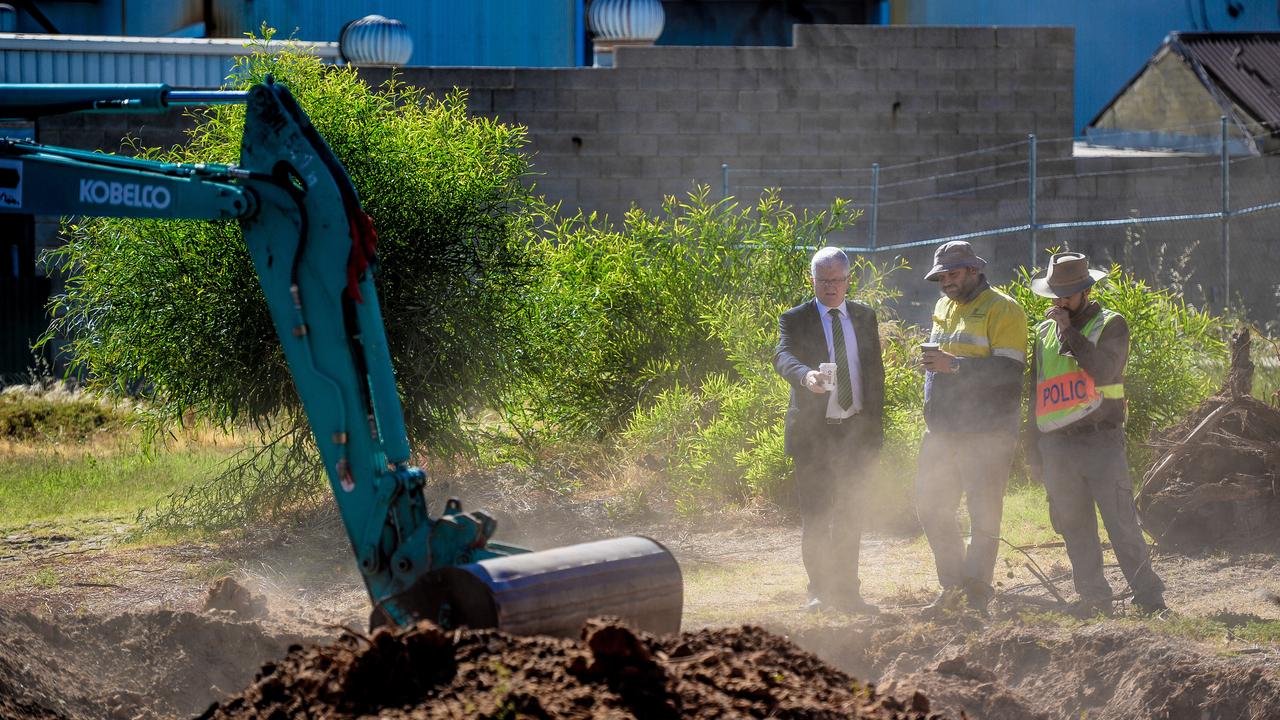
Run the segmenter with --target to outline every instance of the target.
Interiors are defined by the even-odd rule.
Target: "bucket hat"
[[[1041,296],[1052,298],[1068,297],[1088,288],[1107,275],[1105,271],[1088,268],[1088,258],[1082,253],[1070,252],[1054,253],[1050,260],[1048,268],[1044,275],[1031,280],[1030,286],[1033,292]]]
[[[985,266],[987,261],[977,256],[970,242],[957,240],[945,243],[937,248],[934,254],[934,265],[924,277],[929,281],[937,281],[939,274],[962,267],[973,267],[981,271]]]

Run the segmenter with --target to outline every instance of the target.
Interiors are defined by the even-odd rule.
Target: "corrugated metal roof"
[[[1172,33],[1166,41],[1170,48],[1192,63],[1198,73],[1203,69],[1212,83],[1275,133],[1280,131],[1280,32],[1225,33]]]
[[[0,33],[0,83],[166,83],[176,88],[216,88],[221,86],[232,69],[234,56],[246,54],[244,40],[55,35]],[[302,43],[313,48],[317,55],[329,61],[336,61],[338,53],[336,43]]]

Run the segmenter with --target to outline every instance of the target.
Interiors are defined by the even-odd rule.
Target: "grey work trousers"
[[[999,541],[1004,492],[1007,484],[1017,436],[1011,432],[955,433],[926,431],[921,445],[916,483],[916,502],[917,514],[934,555],[939,582],[944,588],[961,587],[968,589],[976,585],[989,590],[992,582]],[[966,498],[972,535],[966,548],[960,529],[957,515],[962,495]]]
[[[1111,601],[1112,590],[1104,576],[1102,548],[1099,540],[1095,505],[1102,518],[1124,576],[1134,592],[1134,602],[1152,604],[1162,602],[1164,585],[1152,568],[1149,549],[1139,527],[1127,460],[1123,429],[1111,429],[1072,435],[1060,431],[1043,434],[1039,440],[1043,478],[1050,504],[1050,515],[1054,528],[1063,536],[1072,568],[1074,585],[1081,598],[1090,601]]]

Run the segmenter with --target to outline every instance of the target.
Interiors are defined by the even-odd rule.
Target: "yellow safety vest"
[[[1035,410],[1037,427],[1043,432],[1057,430],[1080,420],[1098,409],[1104,399],[1121,399],[1125,397],[1123,383],[1096,385],[1093,377],[1083,370],[1073,358],[1059,354],[1060,345],[1054,320],[1045,320],[1037,326],[1037,375]],[[1103,309],[1082,328],[1082,333],[1089,342],[1096,345],[1105,325],[1119,314]]]

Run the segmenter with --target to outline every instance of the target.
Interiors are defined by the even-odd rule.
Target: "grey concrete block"
[[[910,47],[908,48],[898,48],[896,63],[891,66],[897,69],[931,69],[939,66],[937,49],[929,47]]]
[[[702,48],[682,46],[623,46],[615,49],[615,68],[697,68],[698,51]]]
[[[857,67],[861,69],[899,68],[902,55],[911,53],[913,49],[909,47],[900,49],[900,46],[870,46],[859,48]]]
[[[802,134],[823,133],[840,133],[841,116],[839,112],[828,111],[826,112],[814,112],[802,114],[800,120],[800,130]]]
[[[759,119],[761,114],[753,113],[728,112],[719,114],[719,132],[743,135],[758,133],[760,126]]]
[[[943,68],[921,69],[916,72],[916,87],[921,91],[949,91],[955,89],[957,82],[957,77],[960,73],[967,72]]]
[[[965,112],[957,115],[957,132],[966,135],[989,135],[996,133],[996,114],[988,112]]]
[[[815,89],[788,87],[782,87],[777,92],[779,110],[796,112],[813,111],[820,109],[823,102],[822,98],[830,92]]]
[[[809,110],[817,110],[829,112],[846,112],[860,107],[866,100],[868,94],[863,92],[834,90],[830,92],[815,93],[815,98],[818,102],[816,107],[803,108]]]
[[[779,135],[741,135],[738,139],[738,152],[740,156],[764,155],[777,154],[779,145]]]
[[[708,89],[719,87],[718,80],[720,73],[749,72],[755,71],[720,71],[712,69],[697,69],[653,68],[635,70],[638,87],[649,89],[683,89],[687,90]]]
[[[937,111],[937,96],[936,92],[920,90],[922,91],[901,93],[895,98],[901,112],[911,114],[933,113]]]
[[[519,110],[532,109],[550,111],[560,110],[564,111],[576,109],[576,99],[577,91],[552,88],[539,88],[528,92],[533,92],[534,108],[519,108]]]
[[[758,115],[758,131],[762,133],[769,133],[788,134],[798,132],[800,124],[800,112],[779,112],[777,113],[762,113]]]
[[[782,155],[795,156],[814,155],[820,152],[819,136],[812,134],[805,133],[794,135],[781,135],[778,139],[778,152]]]
[[[914,46],[922,48],[941,48],[954,47],[957,42],[957,28],[940,26],[914,27]]]
[[[548,89],[557,87],[557,77],[560,71],[559,69],[536,68],[515,68],[513,72],[513,87],[527,89]]]
[[[534,158],[534,171],[543,172],[549,177],[570,178],[594,178],[600,174],[600,163],[609,158],[588,156],[541,155]]]
[[[695,134],[720,132],[720,114],[707,112],[685,112],[676,114],[676,121],[680,133],[688,133]]]
[[[647,158],[631,156],[599,157],[598,168],[601,177],[635,178],[644,174],[643,163]]]
[[[955,134],[958,129],[958,117],[956,113],[925,113],[917,117],[917,131],[921,133],[944,134]]]
[[[988,91],[996,89],[996,82],[995,71],[984,67],[980,67],[972,70],[956,71],[954,88],[961,92]]]
[[[705,89],[697,91],[694,102],[697,110],[718,112],[734,110],[738,109],[738,92],[733,90]]]
[[[596,132],[598,128],[597,121],[597,114],[592,112],[557,112],[555,116],[556,128],[563,133],[585,133]]]
[[[860,48],[854,45],[818,47],[815,51],[820,65],[824,67],[835,67],[840,66],[857,67]]]
[[[496,113],[511,113],[523,110],[531,110],[536,108],[536,91],[529,89],[500,89],[492,91],[492,110]]]
[[[657,103],[656,110],[662,112],[691,111],[697,108],[697,93],[692,93],[687,90],[660,89],[655,91]]]
[[[791,67],[805,67],[814,65],[811,53],[794,53],[791,48],[759,47],[698,47],[697,66],[703,68],[712,68],[775,69]]]
[[[637,131],[637,116],[635,112],[604,112],[597,114],[597,133],[633,133]]]
[[[721,160],[732,158],[738,154],[738,144],[739,136],[728,134],[708,134],[706,135],[688,135],[679,137],[686,138],[696,138],[698,145],[695,155]]]
[[[761,87],[760,80],[761,74],[768,71],[740,69],[723,69],[715,71],[716,82],[706,85],[699,85],[699,87],[715,87],[719,89],[740,91],[757,89]]]
[[[616,109],[616,101],[619,91],[612,89],[583,89],[575,91],[575,109],[582,111],[611,111]]]
[[[942,135],[937,138],[937,151],[943,156],[974,152],[981,147],[978,135],[964,133],[962,131],[958,134]],[[976,177],[971,175],[965,177]]]
[[[1016,108],[1021,111],[1040,112],[1055,112],[1056,99],[1053,90],[1017,90],[1013,92]]]
[[[556,127],[555,112],[529,111],[521,111],[514,114],[513,121],[530,129],[531,133],[548,132],[554,132]]]
[[[1024,112],[1002,112],[997,117],[997,133],[1016,133],[1027,134],[1035,131],[1035,123],[1036,117],[1034,113]]]
[[[647,134],[632,134],[628,135],[615,136],[616,140],[615,152],[620,155],[647,156],[657,155],[659,147],[659,136]]]
[[[556,87],[564,89],[615,89],[627,86],[627,81],[636,77],[635,73],[621,73],[609,68],[563,68],[556,71],[557,82]]]
[[[938,49],[936,53],[936,64],[937,68],[960,71],[973,69],[978,67],[978,50],[974,48],[951,47]]]
[[[616,110],[633,112],[642,111],[650,112],[657,110],[657,90],[649,89],[639,89],[619,92],[615,100]]]
[[[675,133],[679,131],[676,113],[641,112],[636,114],[636,131],[643,133]]]
[[[868,44],[875,36],[870,30],[870,26],[840,25],[802,25],[798,24],[793,27],[793,46],[797,47],[810,46],[831,46]]]
[[[680,158],[653,156],[640,158],[640,174],[644,177],[650,178],[679,177],[681,173]]]
[[[915,90],[918,86],[917,75],[920,71],[914,70],[883,69],[874,71],[877,83],[876,90],[883,94],[893,94]]]
[[[1037,28],[1025,26],[997,26],[996,31],[996,45],[1000,47],[1034,47],[1036,43]]]
[[[575,135],[567,137],[560,135],[557,139],[564,143],[574,153],[581,156],[596,156],[625,154],[622,149],[623,143],[629,142],[635,137],[645,137],[611,134],[589,134],[581,136]]]
[[[963,48],[989,48],[996,46],[996,28],[992,26],[967,26],[955,28],[955,46]]]
[[[972,92],[965,93],[941,91],[936,95],[938,111],[951,113],[976,112],[977,108],[977,96]]]
[[[679,134],[680,135],[670,135],[650,136],[656,139],[655,147],[657,155],[682,157],[687,156],[697,156],[701,151],[700,139],[707,136]]]
[[[738,93],[738,109],[743,112],[774,112],[778,110],[778,93],[774,90],[743,90]]]

